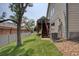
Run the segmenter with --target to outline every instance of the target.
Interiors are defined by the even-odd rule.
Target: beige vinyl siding
[[[68,20],[68,27],[69,25],[68,29],[69,27],[69,32],[79,32],[79,4],[75,3],[71,3],[73,4],[68,4],[68,15],[69,13]]]
[[[66,12],[66,4],[63,3],[54,3],[54,4],[50,4],[51,7],[50,8],[53,13],[53,9],[54,9],[54,12],[51,17],[50,17],[51,19],[50,21],[52,23],[55,22],[55,26],[52,27],[51,25],[52,29],[51,29],[51,32],[57,32],[58,33],[58,25],[59,25],[59,22],[58,22],[60,18],[63,23],[63,32],[66,30],[64,28],[65,28],[65,17],[64,14]],[[51,14],[51,13],[50,14]],[[52,30],[53,29],[53,30]]]
[[[65,25],[66,27],[65,21],[66,21],[65,17],[66,13],[66,4],[64,3],[50,3],[48,14],[48,16],[47,16],[50,20],[51,25],[53,23],[55,23],[55,26],[50,26],[50,32],[53,33],[58,33],[59,20],[60,18],[62,22],[63,23],[62,28],[62,32],[64,39],[66,36],[66,30],[64,29],[66,29]]]
[[[63,25],[62,26],[62,30],[61,28],[62,32],[62,38],[66,38],[66,34],[65,30],[66,32],[65,28],[66,30],[65,25],[66,27],[65,22],[66,18],[65,20],[65,15],[63,14],[66,14],[66,4],[64,3],[56,3],[54,8],[55,8],[53,19],[54,19],[56,24],[55,29],[59,34],[58,30],[59,23],[59,19],[61,19]],[[61,35],[59,35],[59,36],[60,36]]]

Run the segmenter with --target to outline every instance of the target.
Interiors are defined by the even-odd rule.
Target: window
[[[52,23],[51,26],[55,26],[55,23]]]
[[[53,16],[54,12],[54,7],[51,11],[51,16]]]

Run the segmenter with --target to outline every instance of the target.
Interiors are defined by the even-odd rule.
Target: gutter
[[[48,3],[48,5],[46,17],[48,17],[48,15],[50,3]]]
[[[68,29],[68,3],[66,3],[66,38],[68,39],[69,38],[68,35],[69,30]]]

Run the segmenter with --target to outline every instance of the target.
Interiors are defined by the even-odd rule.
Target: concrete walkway
[[[65,41],[61,42],[55,42],[55,44],[59,50],[60,51],[66,56],[79,56],[79,43],[78,42],[70,41]]]
[[[41,40],[52,40],[49,38],[41,38]]]

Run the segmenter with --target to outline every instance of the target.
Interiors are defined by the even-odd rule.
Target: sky
[[[34,2],[33,7],[29,7],[25,10],[28,12],[25,12],[24,16],[25,16],[30,19],[34,19],[35,21],[41,17],[42,16],[46,16],[48,4],[46,3],[35,3]],[[6,12],[7,14],[7,18],[11,15],[13,14],[10,9],[9,6],[9,4],[5,3],[0,3],[0,14],[1,16],[2,12]]]

